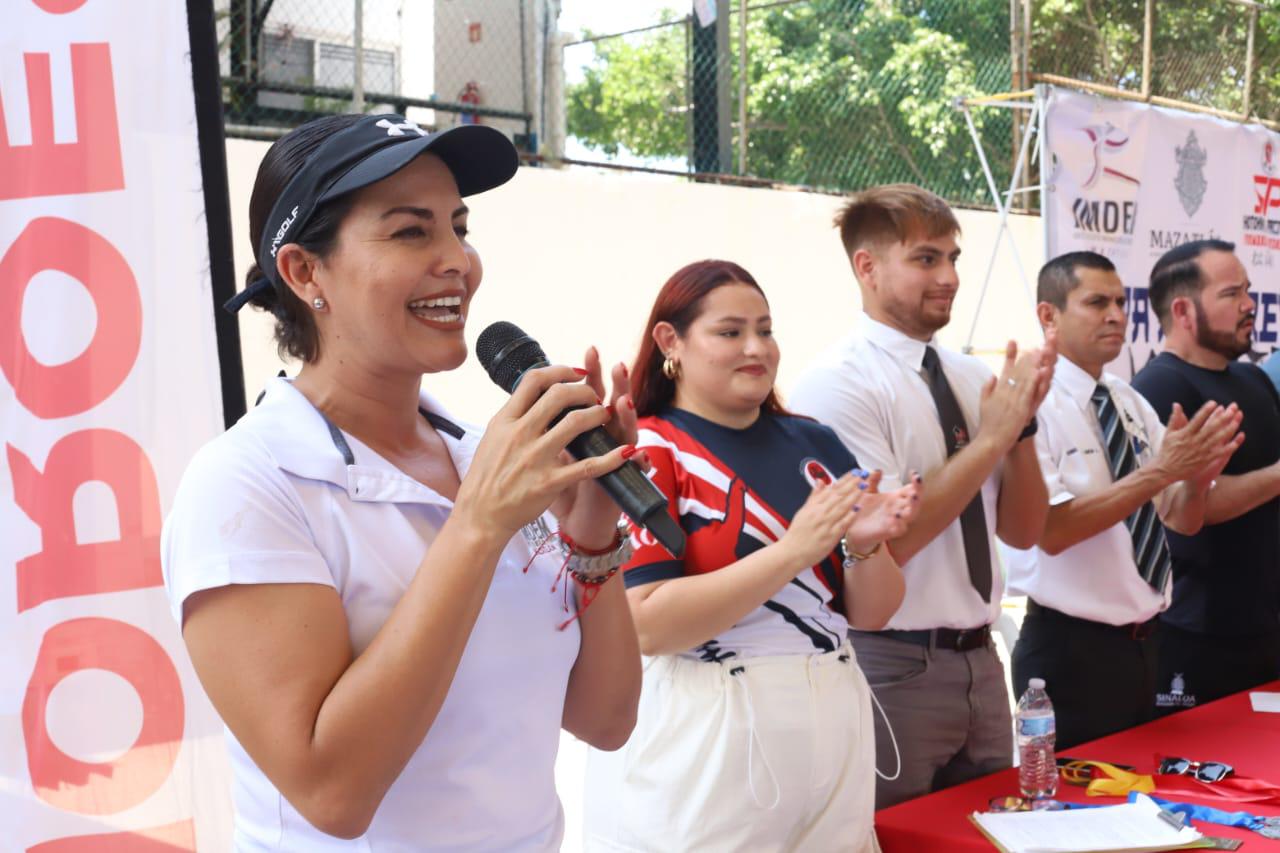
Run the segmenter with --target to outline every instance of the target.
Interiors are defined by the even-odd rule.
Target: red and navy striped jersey
[[[809,419],[763,412],[753,425],[741,430],[724,427],[683,410],[671,408],[659,415],[640,419],[638,444],[652,460],[651,479],[669,499],[669,511],[689,536],[684,559],[676,560],[643,529],[632,527],[633,557],[623,569],[627,587],[719,570],[780,539],[818,480],[832,481],[858,465],[832,430]],[[735,657],[813,653],[834,650],[843,642],[848,626],[841,607],[842,557],[837,549],[816,566],[806,569],[735,626],[685,655],[711,661]]]

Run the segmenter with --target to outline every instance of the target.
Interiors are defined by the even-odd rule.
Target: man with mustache
[[[1198,411],[1183,411],[1176,403],[1167,430],[1151,405],[1121,378],[1104,370],[1121,352],[1126,338],[1125,288],[1111,261],[1095,252],[1079,251],[1052,258],[1039,272],[1037,316],[1047,335],[1055,332],[1059,355],[1049,393],[1038,412],[1039,429],[1035,441],[1051,505],[1038,550],[1027,560],[1009,561],[1009,590],[1027,594],[1027,612],[1011,657],[1014,695],[1022,694],[1031,678],[1044,678],[1054,705],[1060,751],[1145,722],[1153,717],[1152,697],[1157,687],[1157,617],[1169,604],[1170,562],[1165,529],[1192,535],[1201,529],[1210,486],[1244,438],[1237,433],[1241,417],[1235,406],[1206,402]]]
[[[1134,376],[1133,384],[1167,423],[1176,403],[1185,412],[1197,412],[1204,403],[1236,404],[1242,414],[1244,441],[1216,480],[1205,511],[1205,527],[1192,537],[1168,531],[1174,582],[1171,605],[1161,616],[1156,708],[1159,714],[1204,703],[1275,679],[1280,672],[1280,396],[1260,367],[1236,360],[1250,348],[1256,306],[1249,294],[1248,273],[1234,253],[1234,244],[1220,240],[1201,240],[1182,245],[1164,254],[1152,269],[1148,294],[1166,340],[1165,350]]]

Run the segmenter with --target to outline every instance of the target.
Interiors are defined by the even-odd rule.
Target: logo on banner
[[[1207,153],[1199,144],[1194,131],[1189,131],[1185,145],[1175,148],[1175,159],[1178,165],[1178,170],[1174,183],[1181,204],[1188,217],[1192,217],[1201,206],[1208,185],[1204,173],[1204,167],[1207,161]]]
[[[821,461],[811,457],[805,459],[801,464],[801,470],[805,480],[807,481],[811,488],[816,486],[819,482],[829,486],[836,479]]]
[[[1123,243],[1131,242],[1136,220],[1137,200],[1121,198],[1080,196],[1072,202],[1072,212],[1077,235],[1084,237],[1099,237]],[[1109,160],[1124,151],[1129,143],[1131,137],[1109,122],[1099,125],[1089,125],[1078,129],[1089,139],[1091,160],[1089,173],[1081,185],[1083,189],[1108,188],[1119,191],[1123,187],[1135,192],[1141,181],[1132,175],[1108,164]]]
[[[1274,176],[1276,169],[1274,142],[1267,140],[1263,146],[1259,173],[1253,176],[1255,202],[1250,213],[1243,217],[1244,244],[1255,249],[1280,250],[1280,218],[1272,218],[1270,214],[1274,208],[1280,207],[1280,179]],[[1271,252],[1255,252],[1252,260],[1255,265],[1272,265]]]
[[[1179,167],[1173,183],[1183,210],[1192,218],[1202,205],[1208,186],[1204,171],[1209,154],[1199,143],[1195,131],[1189,131],[1183,146],[1174,146],[1174,158]],[[1155,228],[1150,231],[1149,249],[1166,251],[1188,242],[1219,237],[1213,226],[1203,230],[1165,229]]]
[[[1138,186],[1141,181],[1130,175],[1105,165],[1102,160],[1104,156],[1117,154],[1123,150],[1129,141],[1128,135],[1107,121],[1104,125],[1094,125],[1081,128],[1092,144],[1092,170],[1082,186],[1086,188],[1094,187],[1102,177],[1106,176]]]

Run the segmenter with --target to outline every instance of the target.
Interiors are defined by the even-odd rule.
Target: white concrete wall
[[[741,263],[757,277],[770,300],[783,357],[778,384],[784,392],[809,359],[846,330],[860,308],[857,288],[831,221],[840,199],[807,193],[723,187],[611,172],[522,168],[511,184],[470,200],[472,240],[484,259],[485,278],[467,327],[471,343],[487,323],[506,318],[538,338],[552,359],[577,364],[587,345],[597,344],[606,360],[631,360],[654,297],[666,278],[685,262],[720,256]],[[1040,334],[1005,239],[977,328],[974,346],[994,364],[1008,337],[1032,345]],[[962,227],[961,287],[951,325],[939,335],[944,344],[959,348],[967,339],[996,233],[996,214],[957,210]],[[426,377],[425,384],[463,418],[483,424],[506,397],[472,359],[452,373]],[[237,270],[241,278],[252,258],[247,235],[247,205],[256,169],[267,143],[230,140],[228,154]],[[586,746],[563,732],[555,778],[566,816],[565,853],[581,851]],[[283,366],[274,351],[269,316],[246,308],[240,319],[247,392],[251,402],[263,383]],[[1010,227],[1031,277],[1043,261],[1041,222],[1035,217],[1014,217]]]
[[[511,320],[538,339],[553,360],[577,364],[588,345],[597,344],[605,361],[631,360],[655,294],[670,274],[687,262],[714,256],[737,261],[757,277],[770,301],[783,357],[778,382],[783,392],[814,355],[847,329],[859,310],[858,291],[831,220],[840,199],[808,193],[695,184],[681,180],[579,170],[521,169],[512,183],[469,200],[472,240],[484,261],[485,277],[467,326],[470,342],[493,320]],[[1008,337],[1032,345],[1040,335],[1005,239],[973,342],[979,352],[1000,350]],[[939,336],[944,344],[959,348],[967,338],[996,231],[995,213],[958,210],[962,230],[961,287],[951,323]],[[484,423],[504,397],[471,358],[458,370],[424,380],[462,417]],[[237,270],[241,280],[252,258],[247,235],[247,206],[255,171],[267,143],[230,139],[228,153]],[[282,366],[275,354],[269,317],[249,307],[240,314],[247,392],[252,402],[263,382]],[[1043,261],[1039,218],[1014,216],[1011,229],[1030,277]]]

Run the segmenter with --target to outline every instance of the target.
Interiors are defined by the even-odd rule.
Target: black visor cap
[[[519,164],[518,151],[502,132],[486,125],[459,125],[424,136],[409,132],[418,138],[378,149],[355,164],[318,197],[317,203],[326,202],[379,181],[396,173],[419,155],[429,152],[441,158],[455,178],[460,196],[469,196],[492,189],[505,183],[515,175]]]

